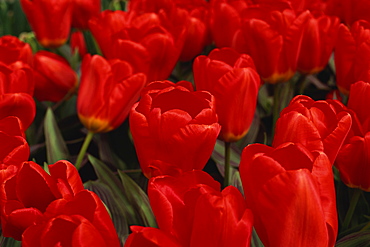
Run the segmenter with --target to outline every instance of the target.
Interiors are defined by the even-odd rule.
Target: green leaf
[[[251,247],[264,247],[264,246],[259,237],[255,229],[256,228],[253,228],[252,233],[251,243]]]
[[[118,234],[119,238],[123,240],[125,238],[129,235],[129,231],[127,221],[126,221],[124,208],[117,198],[115,197],[113,192],[110,187],[103,183],[99,181],[89,181],[84,184],[85,188],[97,194],[109,210],[112,220]]]
[[[335,246],[338,247],[363,247],[370,246],[370,231],[361,231],[363,232],[358,232],[348,235],[344,237],[338,241],[337,242]]]
[[[44,130],[46,146],[47,154],[47,160],[49,164],[53,164],[59,160],[68,160],[69,158],[69,153],[66,145],[59,129],[52,110],[50,107],[47,110],[44,121]]]
[[[88,154],[88,158],[94,169],[100,181],[101,182],[106,185],[110,188],[114,196],[118,201],[119,205],[124,209],[125,217],[129,225],[139,224],[136,220],[135,212],[127,197],[125,195],[126,192],[120,180],[103,162],[96,158]]]
[[[130,203],[138,214],[135,214],[141,218],[138,220],[142,220],[144,226],[157,227],[154,215],[153,214],[149,201],[148,197],[146,194],[136,182],[131,179],[128,175],[121,171],[117,171],[120,177],[128,199]]]
[[[0,241],[1,247],[21,247],[21,241],[17,241],[12,238],[8,238],[8,237],[1,236],[0,239]]]
[[[97,143],[99,148],[99,155],[101,158],[101,160],[121,170],[125,170],[128,168],[127,167],[124,161],[122,161],[110,146],[109,141],[106,134],[101,134],[98,136],[99,140]]]
[[[239,171],[237,171],[235,170],[232,175],[230,183],[231,183],[231,185],[235,187],[244,195],[244,191],[242,185],[241,179]]]

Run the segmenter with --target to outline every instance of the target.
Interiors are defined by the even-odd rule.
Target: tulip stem
[[[230,142],[224,142],[225,146],[225,159],[224,176],[224,187],[226,187],[230,185],[230,152]]]
[[[82,162],[87,150],[90,143],[94,135],[94,133],[90,131],[89,131],[84,141],[77,158],[75,165],[76,169],[79,170]]]
[[[363,192],[359,189],[356,189],[353,194],[350,202],[349,208],[346,214],[342,228],[344,230],[348,229],[350,223],[357,204],[362,193]]]

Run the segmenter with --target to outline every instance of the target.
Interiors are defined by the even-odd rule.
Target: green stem
[[[349,208],[346,214],[342,228],[344,230],[348,229],[350,223],[357,204],[362,193],[362,190],[358,189],[356,189],[353,194],[351,199]]]
[[[305,89],[306,83],[305,85],[305,81],[307,76],[306,74],[300,74],[299,78],[298,79],[295,83],[295,89],[296,93],[294,94],[303,94]]]
[[[229,186],[230,182],[230,142],[224,142],[225,146],[225,159],[224,176],[224,187],[225,187]]]
[[[89,131],[86,137],[78,155],[75,165],[76,169],[79,170],[84,157],[90,143],[94,135],[94,133],[90,131]]]

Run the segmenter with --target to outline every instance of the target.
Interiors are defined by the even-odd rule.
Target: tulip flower
[[[337,36],[339,26],[340,22],[338,17],[322,15],[316,16],[310,14],[309,19],[304,26],[302,42],[299,50],[299,54],[297,66],[297,70],[305,74],[312,74],[317,73],[324,69],[327,64],[330,57],[333,51]]]
[[[324,153],[315,151],[312,153],[300,144],[285,143],[275,148],[260,144],[253,144],[246,147],[243,151],[240,164],[240,172],[248,208],[250,208],[254,216],[255,222],[254,226],[258,235],[265,246],[334,246],[336,240],[338,227],[334,183],[331,164],[327,157]]]
[[[355,21],[362,20],[370,21],[370,19],[368,14],[370,10],[370,2],[366,0],[359,0],[355,1],[347,0],[328,0],[326,4],[325,12],[330,15],[334,15],[339,17],[343,23],[349,26],[351,26]]]
[[[196,55],[200,54],[203,49],[206,45],[211,43],[207,20],[209,3],[203,0],[183,1],[158,1],[136,0],[131,0],[129,3],[128,8],[130,12],[145,13],[155,12],[157,14],[163,16],[163,11],[169,20],[164,23],[165,28],[170,30],[175,28],[167,26],[179,25],[185,29],[184,45],[179,58],[182,61],[191,61]]]
[[[131,227],[133,232],[126,241],[125,247],[150,246],[146,243],[151,243],[151,246],[213,246],[220,247],[233,246],[238,247],[250,245],[253,217],[249,209],[246,208],[246,204],[242,195],[235,187],[229,186],[220,192],[220,185],[206,173],[201,171],[184,172],[180,177],[160,176],[150,179],[148,187],[148,192],[150,203],[157,220],[159,229],[151,228],[144,228],[136,226]]]
[[[51,204],[51,208],[55,205],[57,205],[58,215],[49,219],[45,222],[31,226],[25,230],[22,239],[22,246],[30,247],[37,246],[53,246],[60,243],[64,246],[76,246],[119,247],[120,245],[114,226],[110,217],[99,197],[94,193],[87,190],[83,190],[76,195],[74,199],[66,203],[62,207],[58,208],[58,202]]]
[[[216,110],[219,120],[221,126],[220,139],[230,143],[238,140],[244,136],[248,131],[253,119],[257,101],[257,97],[260,84],[260,78],[255,69],[253,61],[250,56],[244,54],[240,54],[230,48],[224,48],[222,49],[215,49],[207,56],[200,56],[196,58],[193,65],[194,79],[197,90],[209,91],[215,97],[216,103]]]
[[[309,151],[321,151],[326,153],[332,165],[338,153],[351,128],[352,122],[351,114],[346,109],[338,100],[323,100],[315,101],[307,96],[300,95],[293,98],[289,105],[280,113],[280,117],[276,123],[275,134],[273,142],[273,146],[276,147],[286,142],[291,142],[303,144]]]
[[[31,64],[32,60],[32,51],[30,45],[24,42],[20,41],[17,37],[9,35],[5,35],[0,38],[0,61],[8,65],[16,62],[19,61],[23,62],[27,64]]]
[[[89,131],[89,132],[81,149],[75,164],[78,170],[83,158],[89,144],[93,137],[94,133],[108,132],[119,127],[126,118],[133,104],[138,100],[140,93],[146,82],[145,74],[139,73],[134,74],[133,69],[130,64],[124,61],[116,59],[111,60],[107,60],[99,55],[91,56],[88,53],[83,60],[81,71],[81,81],[77,101],[77,110],[79,118],[82,123]]]
[[[22,124],[22,130],[24,131],[30,126],[33,121],[36,114],[36,107],[34,99],[29,94],[25,93],[7,93],[3,94],[0,94],[0,119],[10,116],[15,116],[19,118]]]
[[[337,41],[334,54],[336,71],[336,82],[339,89],[344,94],[348,95],[351,84],[361,80],[366,81],[370,81],[370,23],[363,20],[354,22],[350,29],[342,23],[339,28]]]
[[[252,57],[258,72],[264,81],[272,84],[287,81],[295,74],[297,64],[299,48],[301,43],[302,33],[303,27],[309,15],[308,11],[296,16],[293,10],[289,9],[273,8],[272,9],[262,6],[248,7],[244,13],[240,31],[235,34],[232,47],[239,52],[248,54]]]
[[[233,43],[233,39],[236,33],[240,31],[242,20],[242,13],[247,9],[250,4],[247,0],[227,0],[229,1],[221,0],[214,0],[210,2],[210,18],[209,16],[210,28],[211,34],[216,46],[221,48],[224,47],[232,47]]]
[[[47,0],[21,0],[20,2],[23,10],[33,31],[34,31],[37,39],[40,44],[45,47],[50,48],[54,48],[58,47],[62,45],[67,41],[71,27],[73,0],[61,0],[56,4],[55,2]]]
[[[141,15],[136,15],[135,12],[112,11],[106,10],[101,13],[98,17],[92,18],[89,22],[89,27],[97,42],[104,56],[108,59],[120,59],[129,62],[133,68],[134,73],[142,72],[146,74],[148,82],[167,79],[171,73],[178,59],[183,46],[184,38],[184,31],[181,27],[172,33],[162,26],[161,16],[154,13],[145,13]]]
[[[91,18],[99,15],[101,11],[101,0],[73,0],[72,5],[73,3],[72,23],[72,27],[78,28],[81,29],[88,29],[88,22]]]
[[[2,140],[0,143],[0,167],[12,165],[19,166],[25,161],[27,161],[30,153],[30,150],[23,131],[22,128],[22,124],[17,117],[10,116],[0,120],[0,139]]]
[[[370,151],[370,114],[369,110],[370,98],[370,84],[362,81],[352,84],[348,103],[348,107],[353,113],[354,124],[348,138],[341,149],[336,160],[335,165],[339,170],[342,181],[348,186],[354,188],[359,188],[365,191],[370,191],[370,183],[369,179],[370,173],[370,161],[369,157]]]
[[[43,170],[38,164],[30,161],[22,164],[17,173],[12,176],[7,178],[4,182],[5,191],[2,191],[2,228],[4,236],[12,237],[17,240],[22,240],[22,245],[27,246],[48,246],[57,244],[59,242],[66,246],[77,246],[90,245],[93,241],[100,246],[119,246],[119,242],[113,224],[105,207],[98,197],[92,192],[85,190],[80,177],[77,171],[72,164],[66,161],[61,161],[49,166],[50,175]],[[95,233],[86,235],[85,232]]]
[[[98,55],[92,56],[86,55],[83,61],[81,69],[81,78],[80,87],[78,92],[77,107],[78,114],[81,121],[88,130],[95,133],[102,132],[108,132],[118,127],[126,118],[133,104],[138,100],[140,93],[146,82],[145,77],[142,73],[134,74],[131,66],[127,62],[118,60],[107,60]]]
[[[45,51],[39,51],[34,55],[33,64],[33,68],[35,72],[35,90],[34,94],[36,99],[40,101],[48,101],[57,102],[63,99],[67,94],[71,94],[75,91],[77,86],[78,80],[76,72],[72,69],[67,61],[62,57],[53,53]]]
[[[34,90],[34,73],[31,67],[24,63],[20,61],[7,65],[0,62],[0,94],[11,93],[26,93],[33,96]]]
[[[140,101],[133,106],[130,113],[130,127],[134,143],[142,171],[147,178],[164,174],[172,175],[191,170],[201,170],[206,164],[213,150],[220,128],[215,110],[215,105],[214,98],[210,93],[203,91],[193,92],[192,86],[190,82],[183,81],[176,84],[168,81],[158,81],[150,84],[144,89]]]
[[[71,34],[70,44],[72,53],[75,53],[77,50],[80,57],[81,58],[83,58],[85,54],[87,54],[88,53],[84,37],[82,32],[78,31],[76,31]]]

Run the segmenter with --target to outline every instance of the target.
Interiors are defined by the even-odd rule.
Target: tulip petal
[[[132,234],[130,234],[125,244],[126,247],[144,247],[142,246],[149,247],[182,247],[172,236],[158,229],[149,227],[133,226],[131,226]]]
[[[279,174],[270,180],[263,186],[256,199],[256,205],[260,205],[253,210],[257,211],[255,228],[262,239],[267,240],[264,245],[285,246],[328,246],[328,236],[327,229],[321,205],[320,196],[317,192],[317,183],[313,180],[309,171],[304,169]]]
[[[51,177],[37,164],[31,161],[29,162],[25,162],[21,167],[17,176],[16,192],[20,201],[24,204],[25,207],[34,207],[38,209],[42,212],[44,212],[49,204],[60,196],[59,192],[55,183]]]

